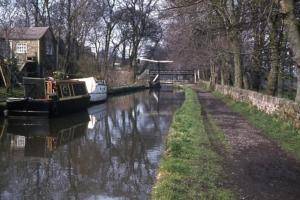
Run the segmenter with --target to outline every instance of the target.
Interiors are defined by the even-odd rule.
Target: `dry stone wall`
[[[270,115],[276,115],[284,120],[288,120],[292,122],[296,128],[300,128],[300,105],[290,100],[275,97],[263,94],[253,91],[241,89],[229,86],[221,85],[217,84],[214,90],[233,99],[237,101],[248,103],[255,107],[259,110],[264,112]],[[209,82],[204,81],[200,81],[200,84],[208,89]]]

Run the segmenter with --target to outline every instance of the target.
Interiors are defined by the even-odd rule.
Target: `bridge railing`
[[[155,70],[149,70],[149,75],[152,76],[159,74],[162,75],[194,75],[194,70],[159,70],[161,71]]]

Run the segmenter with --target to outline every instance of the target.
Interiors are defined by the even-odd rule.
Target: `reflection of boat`
[[[9,98],[7,101],[7,115],[38,115],[55,116],[67,113],[73,112],[80,111],[88,107],[90,97],[88,93],[84,82],[72,80],[68,80],[58,81],[48,80],[41,78],[24,78],[25,98]]]
[[[104,117],[105,119],[107,106],[106,104],[98,104],[100,105],[96,105],[88,108],[88,113],[90,117],[92,116],[96,118],[98,120],[102,120]]]
[[[93,129],[96,126],[97,122],[102,120],[105,119],[105,118],[107,114],[107,107],[106,103],[104,104],[100,104],[93,106],[89,108],[88,107],[88,112],[90,119],[90,123],[89,121],[88,127],[89,129]]]
[[[11,134],[29,136],[54,136],[58,135],[65,130],[75,127],[78,125],[85,124],[89,121],[89,117],[87,112],[83,112],[70,115],[66,118],[60,117],[62,118],[57,118],[51,119],[40,117],[18,117],[14,118],[12,117],[5,120],[6,132]]]
[[[88,92],[91,98],[90,99],[91,103],[94,103],[104,101],[107,99],[107,85],[105,81],[104,80],[100,81],[97,81],[94,77],[90,77],[88,78],[74,79],[77,80],[85,82],[87,89]]]
[[[5,129],[6,135],[10,137],[11,143],[10,141],[11,149],[18,150],[24,150],[26,156],[35,156],[42,157],[46,155],[50,152],[54,150],[59,146],[68,143],[78,137],[85,135],[89,119],[87,112],[69,115],[67,119],[63,118],[57,118],[53,119],[32,117],[26,117],[10,118],[6,119],[5,123]]]

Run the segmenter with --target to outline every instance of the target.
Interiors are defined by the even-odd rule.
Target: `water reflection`
[[[164,147],[164,139],[169,127],[173,113],[183,100],[183,94],[178,92],[151,93],[145,91],[143,92],[109,99],[108,103],[90,107],[88,112],[70,116],[64,119],[49,120],[45,119],[28,119],[8,120],[3,123],[0,141],[0,199],[147,199],[154,183],[157,166]]]

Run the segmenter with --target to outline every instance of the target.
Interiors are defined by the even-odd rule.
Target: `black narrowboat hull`
[[[52,107],[52,113],[55,115],[58,111],[58,115],[61,115],[65,113],[72,113],[82,111],[87,109],[87,108],[90,104],[90,96],[88,95],[86,95],[79,98],[77,97],[73,97],[69,99],[65,99],[57,101],[56,103],[57,107],[55,108],[54,104]],[[58,110],[55,110],[56,109]]]
[[[73,97],[57,100],[40,100],[25,98],[16,99],[11,99],[7,100],[5,115],[8,116],[43,116],[54,117],[70,113],[78,112],[84,110],[89,106],[90,100],[90,96],[88,95],[77,97]]]

